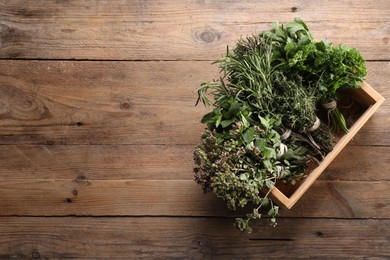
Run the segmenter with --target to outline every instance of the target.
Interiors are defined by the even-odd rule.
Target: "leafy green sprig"
[[[203,188],[204,192],[212,192],[225,201],[228,207],[232,209],[243,207],[249,203],[255,205],[254,212],[258,212],[261,206],[270,206],[269,214],[272,224],[277,223],[275,218],[278,213],[278,207],[268,198],[269,192],[274,186],[277,179],[292,183],[302,177],[307,166],[309,145],[303,141],[292,137],[282,141],[279,132],[287,128],[283,124],[282,116],[278,109],[279,105],[275,103],[274,72],[272,65],[272,52],[262,48],[258,48],[245,53],[240,57],[233,53],[228,52],[227,56],[217,61],[225,74],[220,80],[202,84],[198,91],[198,98],[197,103],[201,102],[206,105],[214,105],[214,109],[201,119],[208,127],[202,135],[202,144],[196,147],[194,157],[197,166],[194,170],[196,180]],[[238,228],[246,232],[250,231],[249,223],[260,216],[251,212],[246,219],[238,219],[236,223]],[[211,94],[213,102],[207,97]],[[263,190],[268,191],[264,195]]]
[[[266,118],[260,118],[261,125],[246,124],[245,120],[236,122],[229,132],[229,139],[224,132],[218,133],[216,129],[212,130],[206,129],[202,135],[202,143],[196,147],[194,154],[194,159],[197,166],[194,170],[195,172],[195,179],[203,188],[204,192],[212,192],[219,198],[225,201],[227,205],[230,209],[234,210],[238,207],[244,207],[250,203],[255,206],[253,212],[257,212],[263,206],[271,206],[268,214],[271,218],[271,223],[275,225],[276,221],[275,217],[278,213],[278,208],[268,196],[270,191],[275,185],[277,179],[289,176],[295,172],[302,172],[304,167],[307,160],[301,147],[292,148],[287,151],[281,151],[284,147],[278,133],[274,130],[274,126],[280,124],[280,120],[268,117]],[[248,214],[246,219],[237,219],[237,227],[246,232],[250,232],[249,222],[253,219],[259,218],[259,215]],[[296,169],[297,165],[303,167],[300,169]],[[269,190],[264,194],[262,191]],[[301,163],[297,164],[299,160]]]
[[[313,126],[317,118],[316,113],[316,91],[309,87],[303,87],[302,79],[292,80],[288,79],[282,72],[280,67],[272,65],[273,61],[272,43],[265,35],[240,40],[237,46],[233,51],[233,54],[219,60],[220,67],[228,77],[229,82],[235,82],[228,85],[236,90],[229,91],[235,93],[238,100],[247,102],[251,110],[261,115],[277,115],[282,118],[283,128],[290,128],[299,133],[304,133]],[[330,130],[322,123],[321,128],[328,131],[313,134],[307,133],[315,146],[313,151],[313,146],[308,147],[312,155],[318,156],[317,160],[321,160],[333,145],[333,136]],[[321,147],[327,148],[321,152]],[[323,134],[328,132],[328,137]]]
[[[256,38],[266,37],[272,39],[274,58],[273,66],[280,66],[282,71],[291,79],[301,78],[307,86],[316,87],[316,96],[318,100],[323,103],[327,103],[333,100],[337,100],[337,90],[345,88],[358,88],[365,77],[366,73],[366,68],[363,56],[355,49],[342,44],[336,47],[326,40],[316,42],[305,23],[300,19],[296,18],[293,22],[282,24],[274,23],[273,29],[260,33]],[[334,126],[342,129],[344,132],[348,131],[346,121],[341,113],[335,108],[329,112]],[[249,40],[253,42],[256,40]]]

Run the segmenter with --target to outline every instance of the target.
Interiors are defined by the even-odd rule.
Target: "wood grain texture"
[[[88,62],[52,61],[9,61],[1,60],[0,68],[0,144],[193,144],[198,144],[200,134],[204,127],[200,122],[201,117],[209,110],[201,106],[193,107],[197,96],[194,92],[201,82],[218,78],[218,68],[207,62]],[[387,99],[384,104],[363,128],[354,140],[353,144],[374,145],[390,145],[390,105],[390,92],[385,83],[372,86]],[[373,72],[370,78],[375,82],[381,82],[389,73],[389,62],[370,65],[369,70]]]
[[[150,180],[179,179],[184,179],[188,180],[193,179],[192,169],[194,165],[192,157],[194,145],[28,145],[24,146],[6,145],[2,145],[0,151],[0,173],[1,179],[75,179],[82,175],[85,178],[93,180],[138,179]]]
[[[390,2],[386,0],[369,1],[285,0],[276,2],[261,0],[238,1],[228,0],[147,0],[33,0],[0,0],[0,259],[303,259],[390,259],[390,87]],[[198,121],[209,109],[194,106],[197,89],[201,82],[218,78],[218,68],[210,62],[220,57],[239,37],[270,28],[272,21],[289,21],[298,16],[306,21],[317,39],[327,38],[337,44],[341,42],[359,49],[367,60],[368,73],[366,81],[387,99],[382,106],[295,206],[292,210],[281,209],[277,228],[269,227],[267,218],[255,223],[253,235],[244,235],[233,228],[234,217],[245,215],[245,210],[230,211],[210,193],[205,195],[192,178],[192,153],[203,127]]]
[[[131,258],[176,259],[332,259],[386,259],[390,257],[389,241],[390,231],[390,220],[380,220],[304,219],[280,219],[278,226],[274,228],[267,225],[257,225],[254,233],[250,235],[244,235],[235,230],[232,224],[233,219],[219,218],[92,218],[7,218],[0,218],[0,257],[10,259],[30,258],[34,255],[43,258],[48,258],[127,259]]]
[[[295,16],[306,20],[316,38],[327,38],[336,43],[342,42],[359,49],[368,60],[376,59],[385,60],[390,59],[389,36],[389,1],[379,0],[373,4],[368,1],[299,1],[285,0],[272,4],[268,1],[251,0],[244,3],[240,1],[183,1],[179,0],[169,1],[111,0],[87,1],[55,1],[35,0],[33,4],[22,0],[12,1],[0,0],[2,18],[0,25],[0,58],[81,59],[140,60],[213,60],[225,51],[227,43],[231,45],[242,35],[249,35],[271,27],[271,21],[291,21]]]
[[[207,62],[136,62],[132,63],[114,62],[73,62],[1,61],[0,69],[1,129],[1,143],[15,143],[90,144],[191,144],[197,143],[203,127],[199,122],[206,109],[201,107],[195,107],[196,96],[194,92],[202,81],[203,77],[199,70],[199,65],[206,75],[203,79],[212,80],[211,68],[217,74],[218,68],[214,68]]]
[[[0,151],[0,176],[1,180],[24,179],[70,179],[85,178],[91,180],[122,180],[126,179],[151,180],[193,180],[193,158],[194,145],[2,145]],[[350,146],[346,147],[321,176],[321,180],[370,181],[390,181],[390,163],[390,147],[362,146]],[[371,158],[381,158],[375,161]]]
[[[390,91],[388,87],[390,84],[390,62],[366,62],[367,70],[366,81],[384,96],[386,99],[390,98]],[[388,100],[386,100],[387,104],[390,104]]]
[[[155,181],[147,180],[86,180],[82,178],[74,180],[57,180],[53,179],[33,180],[3,180],[0,184],[0,200],[1,216],[19,215],[26,216],[43,216],[56,215],[60,216],[75,215],[110,216],[223,216],[229,214],[237,214],[226,209],[222,201],[218,200],[211,194],[203,195],[201,189],[194,181],[164,180]],[[390,218],[390,182],[386,181],[368,182],[350,181],[335,181],[331,182],[317,181],[302,198],[293,209],[281,212],[282,216],[299,217],[365,218]]]

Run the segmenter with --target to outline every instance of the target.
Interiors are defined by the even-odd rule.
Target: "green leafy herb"
[[[269,207],[265,214],[269,216],[272,225],[276,225],[276,218],[280,209],[268,196],[278,181],[293,184],[303,177],[310,161],[318,163],[333,149],[334,137],[331,129],[317,118],[318,104],[336,100],[340,88],[358,88],[366,73],[364,59],[357,50],[343,45],[335,47],[327,41],[316,42],[305,23],[299,19],[285,24],[274,23],[272,29],[250,37],[240,39],[232,52],[227,48],[226,56],[216,61],[223,73],[219,80],[201,84],[196,104],[201,102],[206,106],[213,106],[213,110],[205,115],[201,121],[207,126],[201,137],[202,142],[195,148],[194,159],[196,165],[194,169],[196,182],[200,184],[205,192],[212,192],[219,198],[223,200],[230,209],[252,205],[252,210],[243,218],[237,218],[236,225],[241,231],[251,232],[250,222],[261,217],[260,208]],[[347,132],[345,119],[335,106],[329,106],[329,118],[333,120],[333,126],[337,125]]]
[[[337,99],[337,90],[345,88],[358,88],[365,77],[366,73],[365,61],[362,55],[355,49],[342,44],[336,47],[325,40],[318,42],[314,41],[312,36],[304,22],[298,18],[293,21],[284,25],[275,24],[272,30],[263,32],[256,38],[266,37],[271,38],[274,46],[273,51],[276,58],[273,61],[273,66],[281,66],[281,71],[292,80],[301,79],[303,83],[317,92],[315,95],[320,102],[326,103]],[[331,118],[334,126],[341,128],[344,132],[348,132],[347,123],[337,108],[331,111]]]

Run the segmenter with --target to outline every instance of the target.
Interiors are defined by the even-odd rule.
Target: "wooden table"
[[[389,0],[319,1],[223,1],[155,0],[151,1],[101,0],[92,1],[50,0],[0,0],[0,258],[67,258],[112,259],[116,258],[241,259],[284,259],[307,258],[334,259],[347,258],[390,259],[390,48],[390,4]],[[260,221],[251,235],[240,234],[232,225],[237,213],[227,211],[223,204],[211,195],[204,195],[193,179],[192,153],[203,127],[199,121],[207,109],[194,106],[196,95],[194,91],[200,83],[218,77],[218,69],[210,64],[240,37],[269,28],[272,21],[289,21],[298,16],[305,20],[316,37],[357,47],[367,59],[368,73],[366,81],[387,99],[384,104],[328,169],[291,210],[281,210],[277,228],[270,227],[267,221]]]

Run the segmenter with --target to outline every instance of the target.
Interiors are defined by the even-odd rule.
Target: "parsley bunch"
[[[273,29],[261,33],[253,38],[261,38],[266,37],[272,40],[274,56],[273,65],[280,67],[280,70],[292,80],[301,79],[305,85],[313,90],[318,100],[322,103],[329,103],[337,99],[337,94],[339,89],[354,88],[360,87],[361,83],[365,78],[366,72],[365,60],[358,50],[349,47],[343,44],[336,46],[325,40],[316,42],[305,23],[301,19],[297,18],[292,22],[284,24],[273,23]],[[330,112],[334,128],[340,128],[345,132],[349,132],[344,117],[334,106]]]

